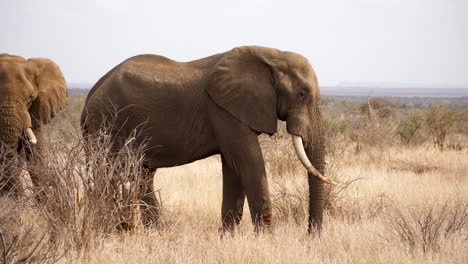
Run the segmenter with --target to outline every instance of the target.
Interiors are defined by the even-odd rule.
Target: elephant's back
[[[192,88],[194,83],[200,79],[202,75],[200,70],[187,64],[175,61],[165,57],[157,55],[139,55],[129,59],[123,63],[119,70],[119,77],[123,83],[127,83],[126,88],[131,89],[136,86],[149,87],[156,89],[177,89]]]
[[[116,67],[99,80],[93,88],[87,99],[82,117],[85,131],[92,133],[102,129],[103,117],[106,119],[119,117],[114,121],[120,127],[119,132],[124,137],[129,135],[135,129],[142,133],[142,138],[151,138],[151,149],[147,155],[155,166],[169,166],[188,162],[194,156],[203,156],[205,152],[212,152],[212,145],[192,147],[198,142],[205,142],[213,137],[210,128],[206,123],[206,108],[211,102],[205,90],[208,67],[199,62],[195,63],[181,63],[156,55],[139,55],[125,61]],[[208,138],[206,140],[194,139],[198,135]],[[210,151],[204,151],[207,147]]]

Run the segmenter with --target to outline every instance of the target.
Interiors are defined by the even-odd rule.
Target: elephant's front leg
[[[246,195],[253,223],[257,232],[265,227],[269,227],[271,223],[272,214],[270,197],[264,162],[256,134],[254,138],[249,137],[244,137],[232,144],[234,150],[223,152],[222,154],[225,158],[228,165],[234,169],[235,174],[239,176]],[[227,185],[225,188],[229,188]]]
[[[242,218],[243,213],[243,209],[245,198],[245,192],[241,182],[241,179],[229,165],[224,158],[222,158],[223,180],[223,191],[222,210],[221,214],[222,218],[222,227],[223,231],[234,231],[235,225],[239,224]]]
[[[239,177],[247,198],[252,219],[255,226],[255,230],[258,231],[264,227],[270,227],[272,216],[271,204],[264,161],[258,139],[258,134],[247,126],[239,121],[227,112],[223,110],[211,113],[215,125],[214,128],[223,158],[223,169],[226,162],[227,167],[232,168],[233,173]],[[224,183],[224,190],[230,187]]]

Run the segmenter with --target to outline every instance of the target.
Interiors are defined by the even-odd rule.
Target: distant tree
[[[412,109],[414,108],[414,104],[412,103],[407,103],[406,105],[405,103],[405,108]]]
[[[460,113],[459,120],[459,128],[460,128],[462,133],[464,133],[468,135],[468,106],[464,108],[464,110]]]
[[[361,114],[370,117],[374,114],[376,118],[394,118],[396,114],[397,103],[383,98],[370,98],[365,102],[361,103],[358,107]]]
[[[432,136],[433,144],[443,151],[446,137],[447,131],[454,126],[457,120],[457,113],[453,106],[449,106],[439,103],[438,104],[434,104],[427,108],[425,112],[426,118],[426,123]]]
[[[417,135],[420,131],[424,123],[424,117],[423,113],[419,110],[411,109],[409,113],[406,117],[402,119],[398,127],[397,133],[404,144],[413,144],[417,142]]]
[[[398,125],[396,119],[396,108],[397,104],[391,101],[381,98],[368,98],[367,101],[352,107],[352,114],[348,130],[348,134],[351,141],[356,143],[355,153],[361,152],[364,148],[371,149],[381,148],[382,152],[385,147],[394,143],[396,138],[395,136]]]

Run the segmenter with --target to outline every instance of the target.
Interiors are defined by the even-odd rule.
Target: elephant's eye
[[[303,98],[305,97],[305,92],[304,91],[300,91],[299,94],[300,97]]]

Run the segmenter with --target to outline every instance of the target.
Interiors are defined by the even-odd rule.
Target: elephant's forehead
[[[7,95],[13,93],[19,93],[24,89],[19,89],[29,83],[26,77],[24,67],[21,63],[4,62],[0,61],[0,95]]]
[[[8,81],[12,81],[24,78],[25,76],[24,77],[25,74],[23,65],[19,65],[18,63],[4,62],[0,62],[0,80],[3,82]]]
[[[298,75],[305,78],[309,76],[310,75],[314,75],[314,73],[310,63],[309,63],[308,59],[301,55],[296,53],[291,52],[287,52],[286,60],[287,60],[290,71],[291,71]]]
[[[0,54],[0,62],[8,62],[6,61],[15,62],[25,62],[26,60],[22,57],[14,55],[6,54],[7,53],[4,53]]]

